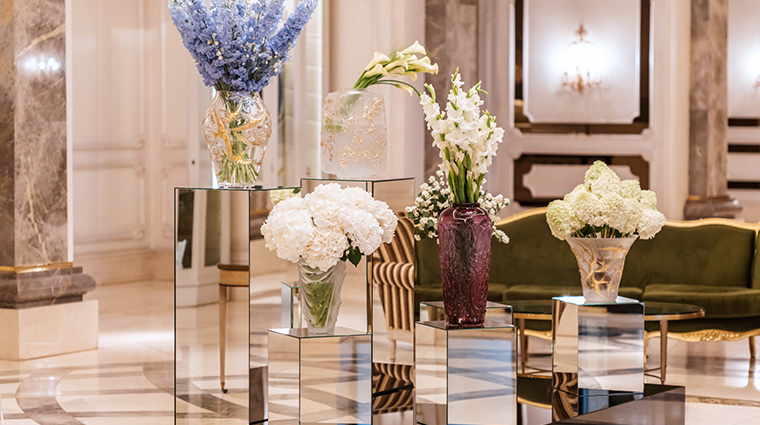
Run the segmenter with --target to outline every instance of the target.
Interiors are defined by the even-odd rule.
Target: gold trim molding
[[[22,266],[0,266],[0,272],[9,272],[21,274],[24,273],[29,273],[47,271],[61,269],[68,269],[73,268],[73,262],[58,262],[56,263],[52,263],[40,265]]]
[[[683,333],[678,333],[669,331],[667,335],[668,337],[687,342],[701,342],[705,341],[710,342],[719,342],[723,341],[732,342],[760,335],[760,329],[757,329],[744,332],[738,332],[716,329],[705,329],[705,330]],[[661,331],[653,331],[651,332],[647,332],[646,337],[647,340],[655,337],[659,337]]]

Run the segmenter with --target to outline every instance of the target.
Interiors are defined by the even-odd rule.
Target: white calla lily
[[[418,54],[423,56],[427,55],[425,48],[418,42],[420,41],[415,41],[412,45],[405,49],[400,52],[403,55],[407,55]]]

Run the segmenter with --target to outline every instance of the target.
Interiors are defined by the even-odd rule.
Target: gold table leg
[[[751,336],[750,338],[749,336],[750,356],[750,360],[755,360],[756,356],[756,353],[755,336]]]
[[[522,373],[525,373],[528,356],[528,352],[527,348],[528,342],[528,337],[526,333],[525,324],[525,319],[521,318],[518,321],[519,333],[520,337],[518,349],[520,358]]]
[[[220,353],[220,383],[222,392],[226,394],[225,383],[225,371],[226,337],[226,327],[227,305],[227,287],[220,285],[219,288],[219,331]]]
[[[660,319],[660,358],[661,366],[660,370],[661,374],[660,378],[661,384],[664,384],[666,379],[667,360],[668,320],[666,319]]]

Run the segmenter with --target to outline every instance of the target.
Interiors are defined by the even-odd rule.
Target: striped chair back
[[[410,333],[413,329],[414,277],[414,231],[412,222],[407,218],[401,217],[399,221],[393,240],[390,244],[382,244],[375,254],[373,264],[373,271],[374,279],[378,286],[379,297],[382,303],[389,332],[398,331]]]

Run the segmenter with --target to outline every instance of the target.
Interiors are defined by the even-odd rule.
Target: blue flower
[[[205,7],[204,0],[169,0],[169,10],[174,24],[180,33],[184,45],[190,53],[206,85],[215,87],[220,90],[259,92],[275,77],[281,72],[283,63],[287,61],[298,37],[316,9],[319,0],[302,0],[280,29],[278,28],[284,12],[285,0],[212,0],[210,8]]]

